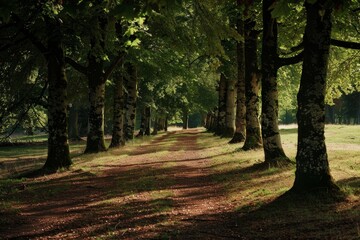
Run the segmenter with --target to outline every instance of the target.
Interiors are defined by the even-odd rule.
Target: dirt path
[[[200,133],[198,129],[178,132],[170,132],[143,145],[138,148],[130,147],[124,150],[128,155],[118,160],[115,155],[111,160],[92,164],[92,168],[101,169],[100,173],[93,174],[80,170],[61,173],[50,176],[29,180],[20,200],[14,200],[18,213],[15,217],[11,218],[2,229],[4,238],[30,239],[90,239],[94,238],[111,239],[188,238],[196,238],[207,233],[206,229],[199,233],[187,232],[185,236],[181,233],[199,222],[216,222],[220,220],[210,217],[232,210],[231,206],[226,203],[224,194],[212,177],[211,163],[209,159],[202,157],[202,147],[198,145],[197,140]]]

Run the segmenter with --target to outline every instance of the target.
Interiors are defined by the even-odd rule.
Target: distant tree
[[[237,79],[236,88],[237,90],[236,105],[235,133],[229,143],[237,143],[245,141],[246,131],[246,107],[245,84],[245,44],[244,25],[243,16],[238,13],[237,19],[237,23],[236,25],[237,31],[242,38],[241,41],[237,42],[236,58],[237,60]],[[239,9],[241,6],[241,1],[236,1],[239,3],[237,5]]]

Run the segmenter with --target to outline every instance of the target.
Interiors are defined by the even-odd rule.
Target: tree
[[[297,114],[298,124],[298,143],[296,159],[296,175],[294,185],[292,189],[295,191],[322,191],[320,190],[332,191],[339,188],[334,183],[332,178],[330,172],[324,134],[325,118],[325,99],[327,76],[327,67],[329,55],[331,31],[332,27],[331,15],[333,8],[333,4],[323,4],[327,1],[319,0],[314,3],[306,2],[305,4],[307,15],[307,19],[303,43],[304,43],[304,59],[299,91],[297,96],[298,102],[298,110]]]
[[[218,101],[217,124],[217,128],[215,132],[218,135],[222,135],[223,131],[224,132],[226,125],[226,78],[224,74],[222,73],[221,72],[218,88]]]
[[[112,138],[111,143],[109,147],[111,148],[118,147],[125,145],[124,132],[124,122],[125,112],[124,110],[125,108],[124,104],[125,102],[124,81],[123,72],[119,71],[115,74],[114,79],[114,94],[113,117],[113,123]]]
[[[38,52],[42,54],[45,59],[47,67],[47,75],[49,88],[48,91],[48,100],[47,104],[48,112],[48,130],[49,134],[48,141],[48,155],[43,169],[48,172],[53,172],[60,168],[66,168],[71,165],[71,161],[69,151],[67,127],[67,80],[65,70],[65,66],[63,44],[63,35],[62,22],[59,16],[63,5],[46,1],[43,3],[24,3],[16,2],[3,12],[2,19],[8,19],[8,26],[15,27],[18,33],[14,36],[21,36],[21,41],[28,40],[35,46]],[[34,33],[33,30],[40,27],[46,30]],[[33,9],[30,12],[26,9]],[[41,39],[45,39],[44,43]],[[8,12],[8,17],[5,16]]]
[[[135,125],[136,109],[137,104],[138,88],[138,80],[136,68],[133,63],[128,63],[126,64],[125,65],[126,73],[125,84],[127,91],[125,103],[125,133],[124,131],[126,141],[131,140],[133,140],[134,136]]]
[[[241,15],[237,17],[237,31],[243,39],[237,43],[237,50],[236,54],[237,62],[237,86],[236,111],[235,128],[235,132],[233,137],[229,143],[237,143],[245,141],[246,137],[246,107],[245,84],[245,59],[244,38],[245,40],[244,31],[244,22]],[[238,1],[238,8],[241,2]]]
[[[67,124],[67,81],[65,71],[65,60],[62,46],[61,19],[55,18],[45,17],[48,40],[47,38],[47,52],[45,55],[48,67],[49,94],[48,99],[48,129],[49,133],[48,144],[48,156],[44,166],[45,170],[55,171],[60,168],[67,167],[71,165],[68,140]]]
[[[254,29],[256,22],[250,19],[246,21],[245,26],[245,84],[246,106],[246,137],[243,149],[246,150],[254,149],[262,147],[262,142],[260,125],[258,117],[259,117],[259,92],[260,88],[257,59],[257,38],[259,33]]]
[[[271,166],[279,166],[290,163],[290,160],[286,157],[281,144],[280,134],[278,126],[278,100],[277,77],[277,71],[279,67],[278,60],[279,57],[277,51],[278,51],[277,36],[277,20],[271,16],[271,7],[276,1],[263,1],[262,9],[263,11],[263,29],[262,48],[261,63],[262,81],[261,79],[262,87],[262,106],[261,125],[263,145],[265,156],[265,163]]]

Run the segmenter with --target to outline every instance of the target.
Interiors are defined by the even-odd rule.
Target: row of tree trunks
[[[263,9],[263,29],[262,52],[261,58],[262,74],[262,89],[261,93],[262,97],[262,104],[261,127],[263,141],[263,145],[265,157],[265,162],[271,166],[278,166],[289,164],[291,162],[286,156],[283,150],[281,142],[278,124],[278,99],[277,76],[278,67],[277,62],[278,56],[277,52],[278,48],[277,37],[278,34],[277,29],[277,20],[271,16],[271,6],[274,4],[275,0],[270,1],[263,1],[262,11]]]
[[[245,85],[245,49],[244,41],[237,42],[237,90],[236,107],[235,128],[235,132],[232,138],[229,143],[239,143],[245,141],[246,127],[246,108]],[[244,36],[244,23],[240,15],[237,20],[237,31],[240,36]],[[237,3],[240,4],[240,2]]]
[[[262,147],[262,140],[259,119],[259,91],[260,85],[258,75],[257,52],[257,42],[258,32],[254,30],[255,22],[253,21],[247,21],[245,24],[245,83],[246,109],[246,137],[243,149],[246,150],[254,149]]]

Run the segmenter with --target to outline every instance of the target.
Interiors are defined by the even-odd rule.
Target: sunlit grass
[[[169,134],[165,141],[158,141],[164,134],[135,140],[124,147],[113,149],[97,154],[78,154],[73,157],[74,164],[69,172],[60,173],[61,176],[69,176],[70,180],[48,182],[43,178],[32,183],[24,191],[11,188],[28,180],[20,180],[0,183],[0,190],[5,186],[10,186],[10,195],[0,194],[1,200],[6,199],[0,209],[7,214],[15,214],[18,205],[28,201],[20,198],[22,194],[32,194],[35,203],[50,199],[67,192],[72,187],[71,183],[78,173],[80,182],[89,179],[97,180],[107,176],[107,171],[116,170],[116,174],[111,176],[111,185],[101,190],[101,197],[93,201],[89,201],[86,206],[94,216],[103,209],[110,210],[118,215],[110,226],[95,236],[101,239],[116,239],[128,233],[130,227],[121,225],[124,219],[144,224],[142,228],[164,228],[171,229],[180,227],[182,223],[166,217],[177,207],[175,191],[178,183],[172,177],[183,163],[176,161],[178,155],[187,160],[195,162],[198,158],[206,161],[211,183],[219,186],[220,194],[226,197],[220,204],[232,206],[231,210],[240,217],[239,223],[249,227],[249,231],[253,231],[247,219],[240,219],[244,216],[250,216],[255,219],[251,224],[264,228],[273,226],[273,232],[269,233],[268,239],[275,239],[281,236],[281,229],[286,227],[288,232],[296,234],[296,230],[287,226],[300,226],[303,231],[309,233],[311,237],[320,239],[332,235],[336,239],[341,237],[342,233],[336,225],[344,221],[355,222],[360,214],[358,204],[360,193],[360,144],[357,140],[360,132],[360,126],[326,126],[327,147],[332,175],[337,183],[348,196],[348,201],[340,203],[324,204],[318,199],[301,199],[300,203],[296,201],[290,201],[277,203],[277,199],[291,188],[295,178],[295,166],[282,169],[277,168],[257,169],[253,165],[264,161],[263,149],[247,151],[241,150],[242,144],[228,144],[229,138],[214,137],[212,133],[198,134],[195,148],[196,156],[187,157],[186,146],[179,146],[181,138],[189,134],[183,133]],[[290,159],[295,160],[297,136],[297,128],[281,129],[282,146]],[[165,231],[159,234],[159,238],[171,238],[173,233]],[[76,152],[84,149],[84,142],[71,147]],[[18,155],[24,157],[33,153],[30,146],[27,150]],[[254,239],[263,237],[261,231],[255,231]],[[131,226],[134,232],[138,226]],[[354,228],[347,231],[353,234]],[[350,235],[344,235],[345,240]]]

